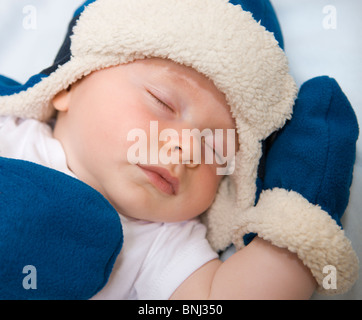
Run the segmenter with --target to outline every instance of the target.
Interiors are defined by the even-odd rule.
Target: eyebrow
[[[184,86],[189,88],[193,91],[195,90],[195,86],[192,85],[188,79],[185,79],[185,77],[181,75],[177,72],[166,66],[161,67],[163,68],[158,68],[158,76],[161,77],[162,77],[177,83],[179,84],[183,84]]]

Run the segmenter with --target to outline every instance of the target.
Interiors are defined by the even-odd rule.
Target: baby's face
[[[215,161],[211,164],[205,164],[203,152],[197,155],[202,161],[195,161],[196,155],[192,148],[195,140],[190,144],[183,143],[182,134],[185,129],[212,130],[221,129],[225,131],[223,142],[225,147],[227,129],[234,129],[235,125],[224,96],[207,78],[190,68],[162,59],[147,59],[94,72],[72,86],[70,90],[62,92],[53,99],[54,106],[59,112],[54,135],[62,144],[65,151],[69,168],[81,180],[94,188],[104,195],[118,212],[128,217],[149,221],[164,222],[173,222],[186,220],[197,216],[205,211],[212,203],[223,175],[216,174],[218,166]],[[167,155],[181,160],[165,164],[153,158],[163,147]],[[171,130],[179,138],[169,136],[163,141],[156,136],[155,145],[155,128],[159,134],[164,130]],[[136,164],[135,158],[143,151],[147,151],[146,162]],[[146,148],[132,153],[141,139],[146,142]],[[130,133],[141,130],[144,134],[132,140]],[[181,156],[186,154],[187,159]]]

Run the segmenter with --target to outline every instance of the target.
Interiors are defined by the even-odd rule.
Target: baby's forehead
[[[188,66],[181,64],[169,59],[158,58],[154,57],[155,58],[147,58],[143,59],[135,60],[132,64],[145,67],[151,69],[153,75],[166,78],[174,81],[181,84],[185,84],[191,87],[195,86],[197,81],[202,82],[208,82],[213,85],[213,82],[207,78],[207,77],[190,66]],[[215,90],[219,91],[218,90],[215,86]]]

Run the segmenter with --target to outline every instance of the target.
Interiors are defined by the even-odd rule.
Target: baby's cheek
[[[198,191],[199,189],[199,196],[203,203],[208,207],[213,203],[215,197],[220,183],[223,177],[224,176],[218,176],[215,172],[215,168],[207,168],[199,178],[196,187]]]

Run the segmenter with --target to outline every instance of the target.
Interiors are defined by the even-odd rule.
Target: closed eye
[[[162,107],[165,111],[175,113],[174,109],[171,107],[166,103],[160,99],[150,91],[147,90],[147,91],[151,96],[156,103]]]

